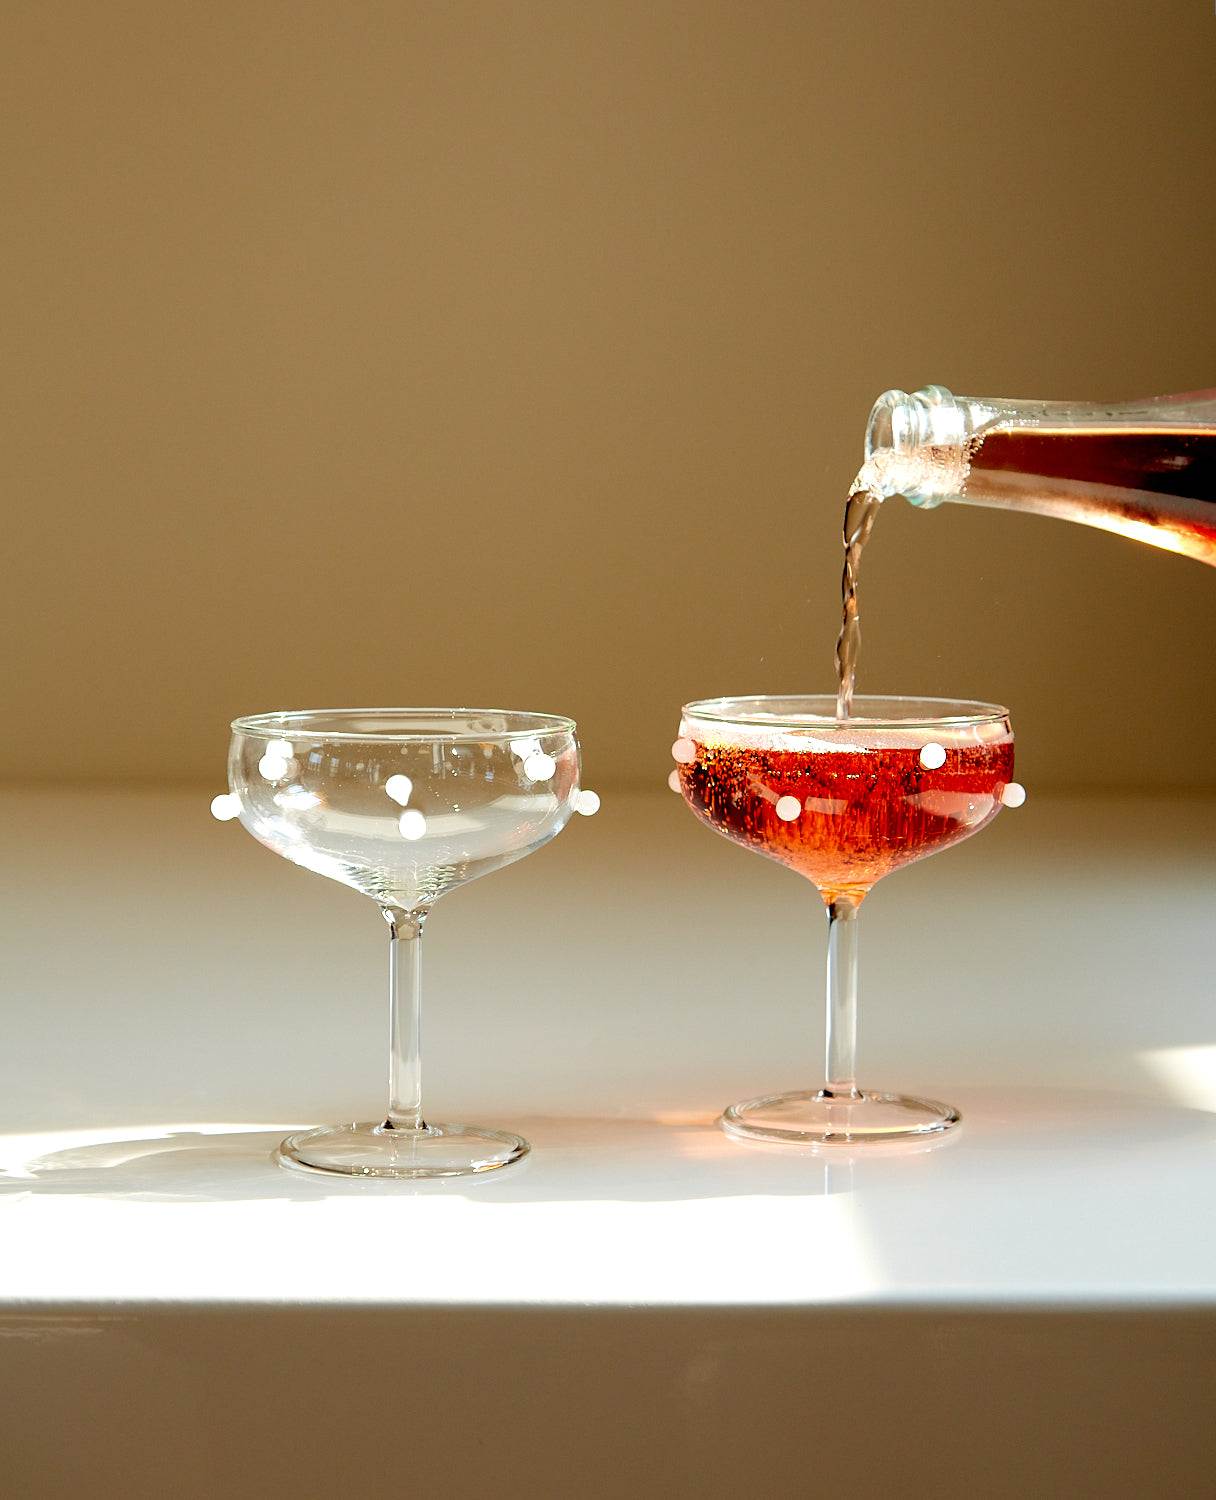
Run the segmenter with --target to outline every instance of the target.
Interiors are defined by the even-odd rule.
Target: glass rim
[[[919,711],[902,715],[857,713],[842,721],[836,718],[836,694],[762,694],[729,696],[693,701],[682,706],[681,716],[712,723],[793,731],[814,729],[817,733],[855,729],[959,727],[1009,721],[1010,711],[1002,705],[976,700],[900,695],[864,694],[855,696],[854,703],[863,708],[879,705],[915,705]],[[775,713],[730,711],[730,705],[762,705],[768,703],[817,705],[816,710]]]
[[[230,724],[231,732],[270,737],[311,735],[328,741],[382,743],[446,741],[456,743],[507,743],[526,736],[576,732],[576,722],[568,717],[541,712],[478,707],[424,706],[388,708],[349,708],[277,711],[237,717]],[[510,729],[451,728],[359,730],[326,727],[326,723],[363,719],[393,718],[399,719],[500,717],[516,721]]]

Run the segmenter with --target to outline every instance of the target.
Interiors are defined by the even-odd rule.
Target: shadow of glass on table
[[[257,1201],[310,1202],[330,1198],[469,1197],[481,1202],[662,1201],[751,1196],[815,1196],[849,1192],[913,1178],[940,1184],[1022,1167],[1033,1157],[1036,1172],[1072,1171],[1115,1154],[1126,1164],[1139,1152],[1216,1143],[1216,1115],[1164,1101],[1106,1093],[1025,1088],[956,1089],[964,1108],[964,1128],[955,1134],[908,1141],[793,1148],[727,1140],[712,1115],[661,1120],[541,1117],[509,1122],[534,1143],[530,1156],[509,1167],[459,1179],[401,1181],[285,1172],[273,1155],[290,1126],[202,1123],[0,1137],[0,1203],[16,1195],[46,1194],[202,1204]]]

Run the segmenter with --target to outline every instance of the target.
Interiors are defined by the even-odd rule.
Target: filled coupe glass
[[[695,813],[721,835],[796,870],[816,886],[828,910],[826,1079],[821,1089],[764,1096],[731,1105],[723,1114],[723,1129],[736,1138],[777,1143],[840,1144],[940,1134],[960,1122],[958,1110],[934,1100],[858,1090],[855,1078],[858,910],[867,892],[885,874],[971,836],[1024,794],[1013,780],[1013,735],[1007,710],[995,705],[959,700],[858,696],[850,718],[838,719],[836,696],[722,698],[691,703],[682,712],[673,782]]]
[[[390,931],[390,1050],[388,1107],[383,1121],[325,1126],[290,1136],[278,1150],[283,1165],[354,1176],[419,1178],[487,1172],[519,1160],[530,1148],[521,1136],[495,1129],[426,1121],[422,1115],[420,1051],[420,947],[424,924],[435,902],[449,890],[524,857],[556,836],[575,811],[593,811],[597,798],[579,790],[579,753],[573,721],[553,715],[495,710],[424,708],[272,713],[234,721],[229,756],[229,782],[242,825],[261,843],[294,863],[360,891],[377,903]]]

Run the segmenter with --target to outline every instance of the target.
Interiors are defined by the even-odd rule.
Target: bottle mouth
[[[917,507],[932,508],[947,497],[961,492],[969,470],[970,443],[976,429],[974,404],[955,398],[945,386],[927,386],[911,394],[895,388],[884,393],[873,406],[867,426],[864,463],[853,490],[866,489],[884,498],[901,494]]]
[[[867,427],[865,453],[867,458],[880,451],[911,452],[923,446],[952,446],[964,443],[972,436],[973,426],[969,404],[955,398],[946,387],[927,386],[911,394],[894,388],[880,396],[872,409]]]

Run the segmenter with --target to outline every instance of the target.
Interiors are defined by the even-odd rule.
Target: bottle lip
[[[932,508],[949,496],[960,493],[968,475],[971,440],[983,415],[973,402],[957,398],[944,386],[926,386],[911,394],[895,388],[886,392],[874,403],[867,426],[863,467],[854,483],[854,490],[865,489],[884,498],[900,494],[921,508]]]
[[[895,388],[882,393],[872,408],[867,426],[865,452],[867,458],[880,451],[911,452],[924,446],[951,447],[966,443],[975,431],[971,403],[957,399],[946,387],[930,385],[911,393]]]

